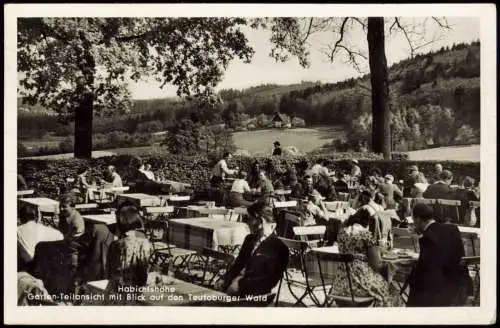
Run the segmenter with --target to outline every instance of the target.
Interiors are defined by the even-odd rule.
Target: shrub
[[[59,144],[59,151],[62,153],[68,153],[73,152],[74,148],[74,143],[73,138],[69,137],[65,137]]]
[[[260,157],[236,156],[231,159],[229,165],[231,167],[237,166],[244,170],[249,170],[254,160],[258,160],[262,168],[266,169],[271,177],[276,173],[277,169],[287,163],[294,165],[299,175],[318,158],[327,159],[333,167],[349,169],[348,159],[357,158],[362,172],[367,172],[376,166],[384,173],[391,173],[398,179],[403,179],[407,173],[407,167],[414,164],[418,166],[420,171],[427,175],[431,174],[437,161],[420,161],[382,160],[372,154],[346,153],[337,153],[326,156],[310,156],[280,157],[274,156]],[[190,183],[196,193],[204,191],[208,187],[212,166],[218,158],[213,156],[184,156],[169,154],[141,156],[142,161],[150,163],[156,176],[161,173],[166,179]],[[19,159],[18,164],[18,172],[26,178],[28,184],[35,189],[37,196],[54,198],[58,197],[58,187],[64,184],[66,178],[76,176],[88,161],[79,159],[47,160]],[[124,183],[127,183],[128,169],[130,164],[135,162],[137,157],[128,155],[100,157],[89,161],[100,176],[107,165],[114,165],[122,176]],[[478,181],[480,177],[480,164],[475,162],[440,161],[444,168],[453,171],[455,181],[460,181],[466,176],[470,176]]]

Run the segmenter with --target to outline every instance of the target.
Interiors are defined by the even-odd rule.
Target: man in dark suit
[[[433,199],[450,199],[454,197],[452,190],[450,189],[450,185],[453,179],[452,172],[448,170],[444,170],[441,174],[439,180],[430,185],[427,189],[423,194],[424,198]]]
[[[274,145],[274,147],[273,151],[272,156],[278,156],[282,155],[282,150],[280,144],[280,142],[276,141],[275,141],[273,145]]]
[[[256,202],[247,209],[249,216],[248,224],[250,228],[251,232],[245,239],[238,256],[226,275],[224,280],[223,289],[227,294],[237,296],[244,297],[250,295],[254,296],[269,294],[274,286],[279,282],[287,265],[289,252],[287,247],[278,238],[274,233],[275,225],[271,220],[269,215],[265,215],[266,206],[261,202]]]
[[[417,204],[413,210],[413,215],[416,231],[422,235],[419,241],[420,245],[420,253],[418,261],[411,274],[409,283],[410,291],[407,307],[430,307],[459,306],[464,304],[467,296],[471,291],[471,280],[467,268],[459,263],[464,254],[464,247],[458,227],[452,224],[438,223],[433,219],[432,208],[425,204]]]

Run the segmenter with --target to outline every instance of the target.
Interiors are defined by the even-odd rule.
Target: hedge
[[[126,184],[129,166],[135,158],[131,155],[119,155],[88,160],[74,159],[48,160],[18,159],[18,173],[24,176],[30,188],[33,188],[38,196],[42,197],[57,198],[59,187],[65,184],[66,178],[76,177],[88,163],[96,170],[101,177],[107,165],[114,165]],[[271,157],[235,157],[230,160],[229,167],[235,166],[248,171],[255,160],[272,176],[278,166],[287,163],[294,165],[300,174],[318,158],[328,161],[330,167],[349,169],[349,158],[357,158],[362,172],[367,172],[376,167],[380,169],[383,174],[390,173],[398,179],[402,179],[406,176],[408,166],[417,165],[422,172],[428,176],[432,173],[434,166],[439,161],[381,160],[379,155],[356,153],[337,153],[327,156]],[[217,159],[200,156],[151,155],[140,157],[143,161],[149,163],[156,175],[161,174],[167,179],[189,183],[193,186],[194,192],[206,190],[211,174],[211,168]],[[477,182],[480,177],[480,163],[474,162],[440,161],[444,168],[453,171],[455,181],[461,182],[465,176],[472,176]]]

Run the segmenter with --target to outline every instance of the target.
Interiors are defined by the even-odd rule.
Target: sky
[[[309,68],[302,68],[297,59],[293,57],[284,63],[278,63],[268,55],[271,49],[270,32],[265,30],[256,30],[244,28],[244,33],[255,52],[251,64],[246,64],[238,59],[233,60],[226,71],[221,83],[217,86],[217,90],[230,88],[241,89],[266,83],[287,84],[299,83],[303,81],[320,81],[324,83],[335,82],[368,73],[368,62],[361,58],[362,72],[358,73],[350,63],[346,63],[346,57],[339,54],[332,64],[322,51],[327,44],[332,44],[338,39],[338,34],[327,32],[315,34],[310,38],[310,60],[311,64]],[[440,28],[431,18],[404,18],[403,23],[425,29],[425,40],[437,40],[416,53],[425,53],[455,43],[466,43],[480,39],[480,20],[475,18],[447,17],[447,22],[451,26],[450,30]],[[131,83],[130,88],[133,99],[145,99],[175,97],[176,88],[168,84],[160,90],[160,84],[154,81],[142,81],[138,83]],[[389,66],[394,63],[410,56],[409,46],[402,32],[394,32],[390,34],[386,33],[386,55]],[[346,35],[345,39],[348,44],[367,53],[367,46],[366,33],[358,25],[353,25]]]

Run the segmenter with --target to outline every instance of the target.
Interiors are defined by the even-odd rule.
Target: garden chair
[[[39,219],[41,223],[47,226],[52,227],[56,229],[58,229],[59,223],[58,215],[54,212],[42,211],[38,210],[39,215]]]
[[[468,256],[472,252],[472,256],[476,256],[480,255],[478,253],[477,246],[479,246],[479,239],[480,239],[477,233],[473,232],[463,231],[460,232],[462,238],[465,242],[465,247],[466,253]],[[470,247],[467,246],[468,242],[470,242]],[[470,249],[470,252],[467,251]]]
[[[224,276],[228,271],[230,265],[234,262],[235,258],[234,256],[226,253],[211,249],[205,247],[201,254],[205,261],[205,265],[203,271],[203,275],[201,279],[203,284],[213,287],[218,283],[223,280]],[[211,276],[210,279],[207,274]]]
[[[300,213],[287,210],[284,210],[283,213],[282,228],[279,230],[280,232],[281,237],[289,238],[293,238],[293,227],[297,226],[301,226],[302,219],[301,218]]]
[[[310,249],[309,244],[305,241],[289,239],[280,237],[280,240],[289,248],[290,258],[286,269],[282,278],[279,283],[276,299],[276,304],[278,304],[279,296],[283,280],[284,280],[291,294],[296,301],[293,306],[300,306],[307,307],[307,305],[303,302],[306,297],[310,298],[316,306],[322,306],[323,302],[320,301],[315,294],[317,290],[324,287],[324,285],[320,279],[314,275],[310,275],[308,266],[306,262],[306,254]],[[296,293],[296,289],[301,290],[301,295]]]
[[[149,260],[150,264],[161,267],[164,273],[168,273],[171,266],[176,268],[178,271],[187,268],[189,272],[189,267],[186,265],[189,261],[197,252],[192,250],[177,247],[176,245],[170,243],[168,225],[168,221],[164,216],[163,219],[158,220],[154,220],[153,226],[157,224],[159,228],[164,231],[163,238],[152,237],[150,232],[148,238],[151,238],[153,247],[153,252]],[[168,206],[167,213],[171,213],[172,208]],[[146,232],[153,228],[145,228]]]
[[[397,248],[408,248],[409,245],[400,243],[402,239],[403,240],[408,240],[412,241],[410,246],[412,246],[414,251],[417,252],[419,251],[418,240],[418,235],[414,232],[407,228],[392,228],[392,233],[394,240],[395,245],[393,245]]]
[[[360,296],[355,296],[352,283],[351,270],[351,265],[354,261],[354,257],[352,254],[330,253],[316,253],[319,267],[322,285],[326,297],[325,306],[331,306],[334,301],[338,307],[363,307],[370,306],[374,303],[374,298],[370,296],[358,297]],[[335,286],[330,287],[325,283],[325,279],[323,277],[323,271],[322,266],[332,261],[333,263],[345,266],[347,278],[349,286],[350,296],[336,295],[334,290]]]
[[[292,208],[297,206],[298,202],[296,200],[293,200],[289,201],[274,201],[273,204],[273,208]]]
[[[165,240],[165,236],[168,232],[168,215],[174,211],[174,207],[165,206],[161,207],[144,207],[144,214],[145,222],[144,227],[145,233],[147,237],[150,241],[153,246],[154,251],[163,249],[164,248],[169,248],[174,246],[163,243],[161,243]],[[163,231],[161,237],[156,237],[154,233],[159,230]]]
[[[326,226],[320,226],[299,226],[293,227],[293,229],[296,239],[307,242],[310,247],[313,248],[318,247],[322,247],[324,242],[324,238],[326,230]]]
[[[439,208],[440,218],[445,222],[449,222],[457,224],[463,223],[463,218],[460,218],[459,212],[461,205],[461,201],[459,200],[437,199],[436,202]]]
[[[471,273],[473,287],[472,304],[474,306],[480,306],[480,256],[469,256],[467,257],[462,257],[460,264],[466,266],[469,270],[470,275]]]
[[[333,201],[329,202],[323,202],[323,203],[328,211],[335,212],[338,210],[347,210],[349,207],[349,202],[347,201]]]

